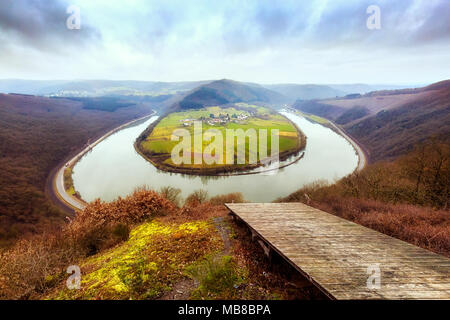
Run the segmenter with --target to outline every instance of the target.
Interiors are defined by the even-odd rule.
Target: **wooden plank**
[[[450,299],[450,259],[338,217],[300,203],[246,203],[244,204],[225,204],[231,213],[240,219],[251,229],[252,233],[275,251],[328,296],[337,299]],[[368,267],[380,266],[380,288],[368,288],[367,282],[369,277]]]

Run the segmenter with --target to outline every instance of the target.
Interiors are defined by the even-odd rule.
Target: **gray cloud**
[[[87,24],[83,23],[80,30],[69,30],[66,26],[66,21],[69,15],[66,11],[69,5],[66,1],[26,0],[7,0],[2,3],[2,8],[0,12],[0,31],[4,39],[4,45],[10,45],[18,42],[23,46],[30,46],[43,51],[50,50],[54,51],[60,48],[69,47],[73,45],[87,44],[94,40],[97,41],[100,37],[100,32]]]
[[[450,41],[450,1],[442,1],[433,6],[430,11],[425,22],[424,23],[417,32],[415,32],[413,39],[414,41],[424,43],[438,41]]]
[[[119,16],[101,17],[97,15],[100,19],[117,20],[118,25],[124,24],[125,30],[131,30],[129,34],[108,34],[118,41],[124,41],[144,51],[164,46],[168,38],[176,36],[189,44],[190,37],[201,38],[203,33],[214,37],[206,40],[224,44],[231,53],[256,49],[282,44],[295,47],[300,46],[321,46],[332,45],[341,46],[355,43],[376,41],[378,45],[419,45],[431,42],[448,41],[450,34],[450,6],[447,0],[434,0],[417,2],[413,0],[396,1],[386,0],[339,1],[270,1],[266,0],[240,1],[229,0],[224,2],[204,1],[177,1],[170,0],[145,2],[138,8],[133,16],[126,16],[126,20],[120,20],[120,7],[116,12]],[[24,46],[28,45],[42,50],[49,49],[53,50],[71,43],[86,44],[97,42],[101,39],[101,32],[110,33],[110,30],[101,30],[101,26],[92,27],[83,20],[82,30],[70,31],[65,26],[67,16],[66,9],[69,4],[66,0],[49,1],[45,0],[6,0],[0,12],[0,31],[6,42],[20,41]],[[366,8],[372,4],[380,5],[382,16],[382,29],[376,32],[366,29]],[[399,28],[403,21],[418,13],[426,20],[419,26],[412,25],[408,28]],[[206,21],[211,18],[223,21],[219,29],[211,30]],[[317,19],[310,20],[315,14]]]
[[[299,35],[307,26],[310,4],[305,4],[299,5],[294,2],[288,1],[282,1],[278,2],[265,0],[259,1],[246,1],[244,6],[239,6],[233,10],[229,9],[222,12],[223,20],[227,22],[220,31],[221,37],[227,48],[233,52],[256,50],[267,47],[276,46],[293,40],[298,41]]]
[[[443,42],[448,41],[450,34],[450,3],[446,0],[417,1],[413,0],[392,1],[388,0],[361,0],[363,1],[331,2],[326,6],[320,18],[319,23],[312,27],[312,32],[307,36],[310,44],[345,46],[349,44],[372,43],[377,46],[419,46],[434,42]],[[365,9],[371,5],[379,5],[381,12],[381,29],[375,31],[367,29],[366,24],[368,16]]]
[[[48,70],[48,77],[55,75],[65,77],[117,77],[140,78],[160,76],[189,80],[196,74],[201,78],[223,77],[235,74],[258,78],[257,73],[271,81],[274,73],[278,73],[280,78],[291,72],[300,77],[320,77],[333,67],[337,78],[342,77],[342,70],[359,67],[355,74],[366,67],[369,60],[378,62],[377,68],[373,67],[373,77],[383,67],[389,72],[401,64],[401,70],[411,70],[411,61],[421,61],[426,57],[439,53],[438,60],[419,66],[431,74],[442,74],[447,61],[443,53],[450,46],[450,0],[304,0],[136,0],[128,2],[101,0],[4,0],[0,13],[0,73],[9,75],[24,74],[39,77]],[[67,8],[72,2],[81,6],[82,30],[74,31],[66,29]],[[367,30],[367,7],[373,4],[381,7],[382,30]]]

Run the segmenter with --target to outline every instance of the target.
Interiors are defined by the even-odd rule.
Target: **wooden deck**
[[[248,203],[246,204],[225,204],[231,214],[244,222],[258,239],[268,255],[273,249],[323,292],[332,299],[450,299],[450,259],[327,213],[300,203]],[[377,282],[369,281],[370,284],[375,284],[375,288],[369,289],[367,285],[371,270],[376,270],[378,265],[380,273],[380,287],[376,287]]]

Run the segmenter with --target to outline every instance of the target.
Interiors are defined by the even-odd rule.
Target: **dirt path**
[[[185,300],[189,299],[192,291],[198,287],[198,283],[192,279],[184,279],[174,284],[173,289],[167,292],[161,297],[157,300]],[[215,226],[220,234],[224,244],[224,248],[221,254],[224,255],[230,254],[232,244],[231,244],[229,227],[228,227],[224,217],[217,217],[212,219]]]
[[[229,254],[231,250],[232,244],[230,238],[230,230],[228,226],[224,217],[217,217],[213,218],[214,223],[221,236],[222,240],[224,244],[224,248],[222,252],[222,254]]]

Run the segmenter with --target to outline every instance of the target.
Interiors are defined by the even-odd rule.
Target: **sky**
[[[450,78],[450,0],[281,0],[122,0],[3,0],[0,5],[0,78],[60,80],[83,79],[98,79],[172,81],[210,80],[223,78],[261,83],[351,83],[396,84],[430,83]],[[373,14],[366,11],[373,4],[380,9],[380,29],[369,29],[366,22]],[[71,6],[79,7],[80,29],[69,29],[66,24],[72,13],[66,11]]]

